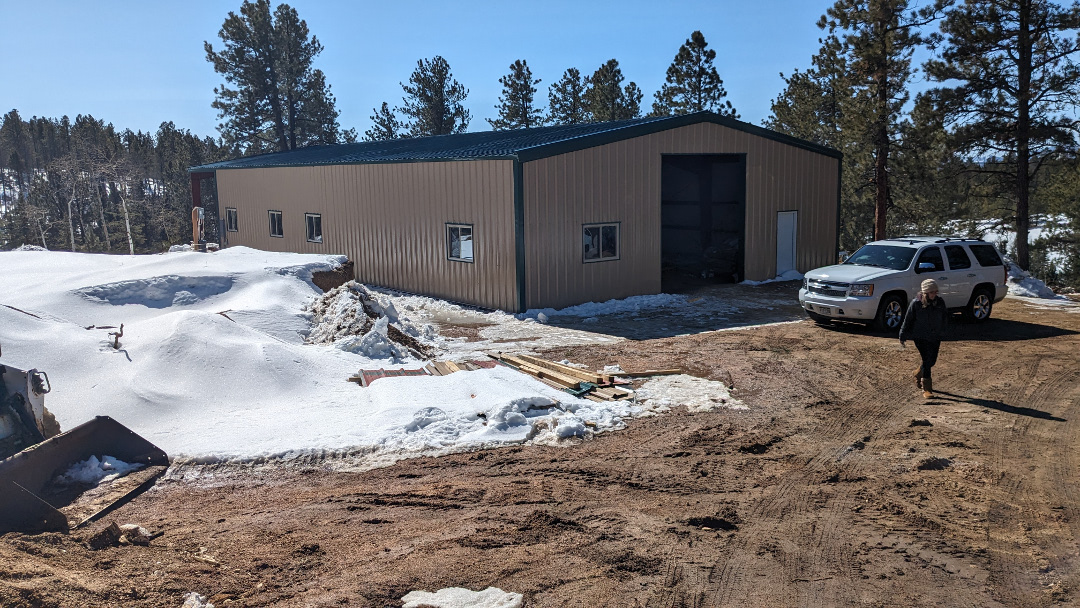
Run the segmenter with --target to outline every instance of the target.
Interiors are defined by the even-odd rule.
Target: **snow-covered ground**
[[[48,372],[53,389],[45,401],[65,431],[98,415],[111,415],[178,459],[197,462],[258,461],[268,457],[332,458],[343,469],[363,458],[364,466],[418,454],[433,454],[526,441],[547,442],[621,428],[627,418],[677,404],[686,386],[659,384],[646,393],[651,401],[599,403],[578,399],[507,368],[463,372],[441,377],[382,378],[365,389],[345,380],[361,368],[421,367],[422,362],[410,357],[372,358],[372,351],[342,340],[319,344],[305,343],[314,330],[308,309],[321,292],[310,283],[311,272],[330,269],[344,260],[340,257],[264,252],[236,246],[216,253],[178,252],[137,257],[38,251],[0,252],[0,338],[4,363]],[[503,313],[478,311],[429,298],[382,293],[382,305],[391,306],[434,350],[467,359],[484,344],[440,337],[422,328],[425,322],[486,323],[488,344],[533,346],[613,341],[618,338],[556,327]],[[695,408],[738,406],[718,382]],[[124,324],[117,350],[111,336]]]
[[[978,220],[973,222],[960,220],[947,223],[948,232],[965,234],[983,239],[995,245],[1001,253],[1010,255],[1014,250],[1016,234],[1014,225],[1004,224],[999,220]],[[1030,225],[1027,243],[1032,244],[1039,240],[1053,235],[1067,233],[1070,229],[1070,219],[1064,214],[1055,215],[1034,215],[1030,217]],[[1047,261],[1050,265],[1060,269],[1067,262],[1064,252],[1052,249],[1047,251]]]

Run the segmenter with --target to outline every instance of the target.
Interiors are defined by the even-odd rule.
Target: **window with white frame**
[[[457,261],[470,262],[474,262],[474,255],[473,226],[470,224],[447,224],[447,255],[448,259]]]
[[[271,237],[283,237],[282,212],[275,210],[269,210],[269,232]]]
[[[306,223],[307,242],[322,243],[322,235],[321,214],[305,213]]]
[[[620,223],[583,224],[583,263],[616,260],[620,257],[619,241]]]
[[[226,230],[229,232],[238,232],[238,216],[236,208],[226,208]]]

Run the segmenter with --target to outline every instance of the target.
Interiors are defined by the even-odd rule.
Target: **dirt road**
[[[210,596],[216,606],[398,606],[408,590],[492,586],[525,594],[525,606],[700,607],[725,606],[1045,606],[1080,604],[1080,314],[1006,299],[984,326],[960,325],[955,340],[944,345],[935,380],[941,397],[924,404],[910,377],[918,359],[915,350],[859,328],[820,328],[808,322],[556,350],[546,354],[599,366],[618,362],[626,369],[681,367],[696,375],[731,382],[749,409],[690,414],[683,411],[632,421],[627,429],[567,447],[521,447],[402,462],[392,467],[354,474],[266,467],[249,470],[198,468],[175,475],[98,525],[133,522],[164,533],[147,547],[127,546],[92,552],[81,543],[87,534],[0,537],[0,606],[178,606],[188,590]]]

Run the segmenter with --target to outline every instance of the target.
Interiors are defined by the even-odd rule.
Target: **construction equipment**
[[[13,532],[67,531],[93,521],[148,488],[168,468],[168,456],[156,446],[109,417],[101,416],[63,433],[54,418],[44,406],[44,395],[52,390],[47,374],[36,369],[24,370],[0,363],[0,521],[0,533]],[[63,477],[69,470],[93,457],[103,461],[107,456],[138,469],[99,485],[95,482],[72,482]]]

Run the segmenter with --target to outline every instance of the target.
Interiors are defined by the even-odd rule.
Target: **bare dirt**
[[[565,447],[525,446],[403,462],[361,474],[265,466],[248,470],[206,467],[174,476],[83,532],[0,536],[0,606],[179,606],[189,590],[209,596],[216,606],[398,606],[408,590],[492,586],[524,594],[526,606],[710,607],[715,606],[1050,606],[1080,604],[1080,314],[1005,300],[986,325],[959,325],[954,340],[943,345],[935,377],[940,396],[926,404],[912,382],[918,353],[900,350],[896,340],[858,328],[823,328],[804,322],[550,351],[548,357],[635,369],[680,367],[696,375],[732,383],[749,409],[690,414],[682,410],[632,421],[626,429]],[[130,545],[90,551],[84,541],[111,522],[139,524],[161,535],[145,546]]]

